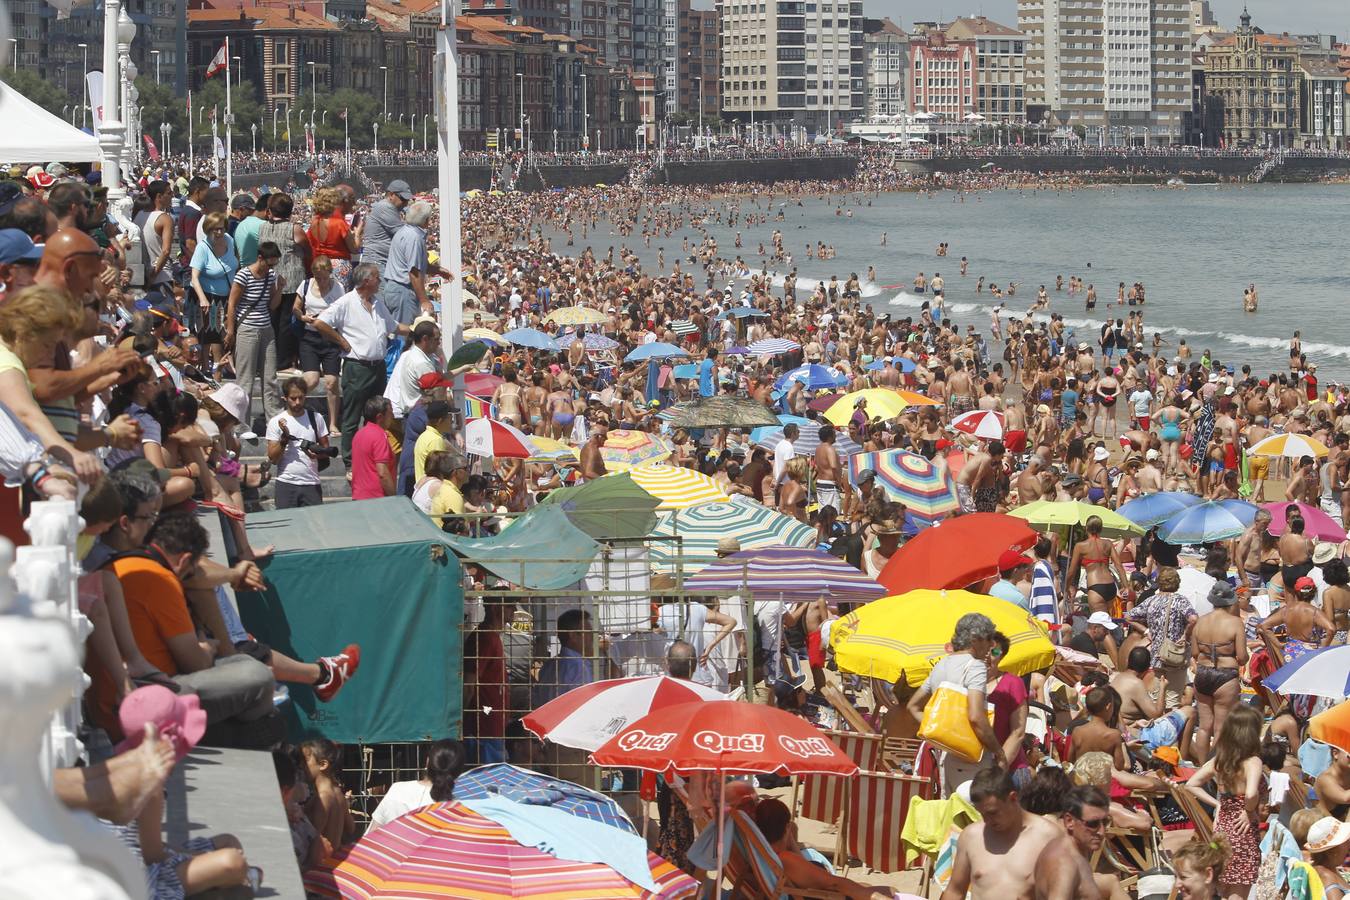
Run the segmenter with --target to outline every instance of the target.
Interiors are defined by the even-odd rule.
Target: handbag
[[[1158,658],[1165,666],[1174,667],[1186,665],[1189,659],[1188,646],[1184,640],[1179,641],[1165,636],[1159,648]],[[1164,624],[1166,624],[1167,616],[1176,600],[1172,598],[1165,607]]]
[[[970,723],[968,715],[968,691],[964,686],[948,682],[941,682],[926,705],[917,735],[922,740],[926,740],[971,763],[978,763],[984,754],[984,748]],[[993,708],[990,704],[987,712],[992,724]]]

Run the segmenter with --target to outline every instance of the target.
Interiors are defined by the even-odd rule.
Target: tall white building
[[[771,122],[777,125],[806,125],[810,130],[838,129],[842,123],[864,115],[866,64],[861,0],[755,0],[717,0],[722,59],[722,113],[741,121]]]
[[[1018,0],[1018,27],[1026,36],[1026,93],[1029,120],[1074,127],[1090,142],[1113,143],[1181,140],[1185,114],[1191,110],[1191,62],[1192,10],[1189,0]]]

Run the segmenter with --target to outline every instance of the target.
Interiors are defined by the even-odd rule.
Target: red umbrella
[[[491,397],[497,386],[504,382],[499,376],[488,373],[469,373],[464,376],[464,383],[466,392],[480,397]]]
[[[919,589],[959,589],[997,573],[998,556],[1007,549],[1025,550],[1034,545],[1038,536],[1023,519],[998,513],[972,513],[948,518],[936,526],[922,531],[898,550],[882,570],[877,579],[892,596]]]
[[[769,706],[738,701],[698,701],[673,705],[650,713],[622,730],[591,755],[595,764],[663,772],[715,771],[725,773],[833,774],[854,775],[860,767],[811,724],[798,717]]]
[[[818,396],[808,402],[808,408],[819,412],[823,412],[828,409],[843,395],[837,392]]]

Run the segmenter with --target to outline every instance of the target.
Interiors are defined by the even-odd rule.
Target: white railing
[[[122,900],[145,896],[145,879],[140,867],[119,842],[88,815],[71,813],[56,800],[51,785],[52,771],[74,764],[84,751],[76,736],[80,700],[88,683],[81,667],[83,644],[92,627],[78,609],[76,538],[83,524],[72,501],[36,502],[25,525],[33,544],[17,550],[0,537],[0,710],[0,856],[5,900]]]

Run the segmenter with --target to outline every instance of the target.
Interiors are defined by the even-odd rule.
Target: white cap
[[[1114,630],[1115,624],[1108,613],[1102,611],[1098,611],[1091,614],[1088,619],[1088,625],[1098,625]]]
[[[1145,458],[1150,461],[1158,459],[1160,455],[1159,450],[1151,448],[1146,451]]]
[[[1094,450],[1093,458],[1097,461],[1106,461],[1109,457],[1109,451],[1104,447],[1099,447]]]

